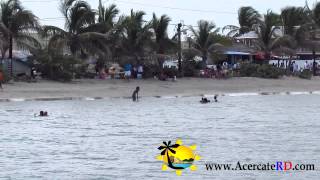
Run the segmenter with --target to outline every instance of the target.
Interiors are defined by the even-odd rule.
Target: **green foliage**
[[[305,79],[309,79],[310,80],[312,78],[313,72],[309,70],[306,69],[302,71],[299,75],[300,78]]]
[[[228,30],[229,31],[227,35],[229,37],[233,37],[241,35],[248,32],[252,30],[253,25],[257,23],[260,20],[261,16],[258,11],[253,8],[249,6],[245,6],[247,7],[241,7],[238,11],[238,19],[240,26],[241,27],[239,27],[232,25],[228,25],[224,27],[222,31]]]
[[[73,73],[75,73],[77,68],[75,68],[75,64],[79,64],[80,60],[73,57],[74,56],[69,56],[63,55],[65,56],[59,55],[55,55],[49,54],[44,49],[43,51],[39,51],[35,57],[35,61],[39,62],[39,67],[38,67],[41,72],[43,77],[46,78],[53,80],[62,81],[71,81],[73,77]]]
[[[170,67],[172,68],[165,68],[163,69],[163,73],[169,77],[169,78],[173,78],[173,77],[178,75],[178,69],[174,67]]]
[[[144,78],[151,78],[158,75],[160,73],[160,69],[158,65],[152,64],[146,64],[144,67],[144,74],[143,72]]]
[[[278,68],[268,64],[263,64],[261,65],[257,64],[245,63],[240,66],[240,76],[249,77],[255,77],[271,79],[277,79],[284,75],[284,72],[280,71],[282,70]]]
[[[201,69],[201,63],[197,63],[196,61],[192,60],[191,61],[187,61],[184,63],[183,64],[183,72],[185,77],[193,77],[198,75],[199,69]]]
[[[4,83],[8,82],[12,79],[10,75],[9,76],[9,72],[6,71],[2,66],[3,65],[0,65],[0,69],[3,74],[4,78]]]
[[[11,56],[13,51],[13,41],[16,47],[15,48],[32,51],[37,48],[40,48],[41,46],[37,39],[31,36],[29,32],[33,32],[38,30],[40,26],[37,17],[30,11],[24,8],[19,0],[6,0],[0,2],[1,11],[0,12],[0,36],[2,42],[0,43],[1,47],[0,46],[2,56],[4,56],[7,50],[9,50],[9,56]],[[8,57],[11,58],[13,57]]]
[[[219,47],[223,46],[218,42],[216,41],[217,39],[219,29],[218,27],[217,29],[215,24],[211,22],[203,20],[199,20],[201,21],[198,21],[198,29],[194,29],[191,25],[189,28],[191,30],[192,34],[194,37],[191,41],[192,47],[199,52],[199,53],[202,57],[203,63],[205,66],[207,62],[208,53],[216,51]]]

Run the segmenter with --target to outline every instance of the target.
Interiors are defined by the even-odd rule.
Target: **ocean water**
[[[116,99],[89,101],[62,101],[16,102],[0,103],[0,179],[171,179],[263,179],[295,179],[299,180],[320,179],[320,95],[297,95],[247,96],[243,94],[239,96],[228,96],[220,97],[220,103],[199,104],[199,97],[181,98],[144,98],[138,103],[134,103],[127,99]],[[155,158],[161,152],[157,149],[163,141],[175,141],[179,137],[185,145],[197,145],[197,153],[203,158],[193,163],[199,167],[197,171],[184,170],[181,177],[177,176],[173,170],[161,171],[162,163]],[[288,172],[262,171],[207,171],[204,163],[238,163],[274,163],[278,161],[291,161],[295,163],[302,163],[315,164],[316,171],[292,171]],[[49,112],[49,117],[34,117],[41,109]]]

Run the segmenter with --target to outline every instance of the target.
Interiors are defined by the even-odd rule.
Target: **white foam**
[[[309,92],[290,92],[290,95],[308,95],[312,93]]]
[[[233,97],[248,96],[257,96],[261,94],[258,93],[230,93],[225,95]]]
[[[95,99],[96,98],[86,97],[82,99],[85,99],[83,100],[90,101],[94,101]]]
[[[320,91],[313,91],[312,94],[320,95]]]
[[[161,96],[162,99],[173,99],[177,98],[177,96]]]
[[[9,101],[16,102],[21,102],[26,101],[26,99],[20,98],[13,98],[8,100],[11,100]]]

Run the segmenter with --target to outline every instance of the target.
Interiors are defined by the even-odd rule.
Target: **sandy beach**
[[[197,96],[203,94],[239,93],[250,92],[283,92],[320,91],[320,78],[316,77],[310,80],[288,77],[276,80],[253,78],[235,78],[224,80],[205,79],[193,78],[187,78],[179,79],[175,82],[169,81],[160,81],[152,79],[144,80],[131,80],[130,82],[123,80],[97,80],[87,79],[77,80],[67,83],[63,83],[44,80],[41,80],[36,83],[15,82],[8,84],[4,84],[4,90],[0,94],[0,99],[17,98],[23,98],[27,99],[40,98],[89,97],[130,97],[132,92],[136,86],[141,86],[141,91],[140,95],[144,97],[153,96]]]

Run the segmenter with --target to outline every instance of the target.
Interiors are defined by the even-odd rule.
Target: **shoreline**
[[[180,98],[195,97],[199,97],[204,96],[209,98],[213,98],[215,95],[222,96],[236,97],[243,96],[261,96],[282,95],[320,95],[320,91],[313,91],[307,92],[309,91],[301,92],[294,91],[290,92],[289,91],[285,92],[271,92],[251,93],[236,93],[216,94],[204,94],[185,96],[145,96],[141,98],[154,98],[165,99]],[[16,102],[35,101],[71,101],[75,100],[84,101],[107,100],[114,99],[130,99],[130,97],[58,97],[54,98],[18,98],[0,99],[0,103],[3,102]]]
[[[234,78],[223,80],[210,79],[192,78],[187,78],[179,79],[175,82],[169,81],[160,81],[152,79],[142,80],[131,80],[130,82],[123,80],[108,80],[82,79],[67,83],[54,82],[54,81],[41,80],[36,83],[15,82],[11,84],[3,84],[4,90],[0,92],[0,102],[23,101],[43,101],[66,100],[92,100],[116,98],[130,98],[132,93],[136,86],[140,86],[141,90],[140,97],[170,98],[189,97],[195,96],[208,95],[208,96],[217,94],[221,96],[259,95],[274,95],[281,94],[285,95],[294,94],[320,94],[320,77],[315,77],[311,80],[307,80],[291,77],[285,77],[281,79],[273,79],[245,78]]]

